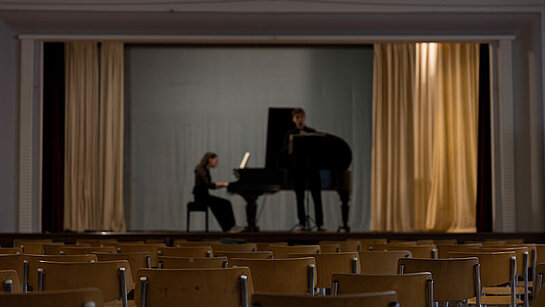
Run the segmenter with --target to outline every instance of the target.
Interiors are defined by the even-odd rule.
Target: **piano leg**
[[[244,196],[243,196],[247,203],[246,205],[247,225],[245,231],[250,232],[255,232],[259,231],[259,229],[256,224],[257,202],[258,195],[246,195]]]
[[[342,224],[338,229],[339,232],[343,231],[346,232],[350,232],[350,228],[348,225],[349,205],[348,206],[349,198],[349,191],[347,190],[338,190],[338,193],[340,197],[341,203],[342,223]]]

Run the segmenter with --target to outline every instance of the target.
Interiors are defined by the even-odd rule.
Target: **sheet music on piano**
[[[250,156],[250,152],[245,152],[245,153],[242,159],[240,164],[239,169],[243,169],[247,167],[246,166]]]

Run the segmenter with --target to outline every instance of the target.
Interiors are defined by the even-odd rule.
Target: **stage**
[[[265,242],[284,241],[295,244],[313,244],[323,240],[367,239],[380,238],[391,240],[407,240],[412,241],[430,239],[436,240],[457,239],[459,243],[467,241],[481,241],[493,239],[498,240],[521,239],[529,243],[545,243],[545,233],[420,233],[365,232],[304,232],[300,233],[286,232],[243,232],[239,233],[163,231],[129,232],[104,232],[91,232],[77,233],[73,232],[53,233],[0,233],[0,246],[5,247],[12,246],[14,239],[36,240],[45,239],[68,243],[75,243],[77,239],[116,239],[120,241],[133,241],[160,240],[168,244],[177,239],[184,239],[192,241],[207,240]]]

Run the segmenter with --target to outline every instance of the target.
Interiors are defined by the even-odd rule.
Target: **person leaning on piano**
[[[193,191],[195,202],[206,204],[212,211],[223,231],[236,232],[242,231],[242,227],[235,225],[235,220],[232,208],[231,202],[226,199],[210,195],[209,193],[209,189],[215,189],[229,186],[227,182],[213,182],[211,179],[210,168],[215,168],[218,163],[218,155],[212,152],[207,152],[196,167],[194,171],[195,175],[195,184]]]
[[[320,173],[318,169],[311,168],[304,165],[297,165],[296,163],[292,163],[289,170],[293,179],[297,205],[297,212],[299,223],[293,230],[295,232],[299,232],[305,230],[305,226],[307,221],[304,204],[305,198],[305,190],[308,184],[313,200],[315,212],[315,218],[316,226],[318,231],[327,231],[323,224],[323,215],[321,193]],[[301,108],[295,108],[292,112],[292,119],[296,127],[287,132],[285,140],[285,148],[289,146],[290,135],[301,135],[311,133],[316,133],[316,130],[305,125],[306,117],[305,111]]]

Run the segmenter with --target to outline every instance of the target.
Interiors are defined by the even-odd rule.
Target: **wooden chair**
[[[400,245],[394,244],[390,244],[387,248],[388,251],[395,250],[407,250],[411,252],[413,258],[418,258],[437,259],[437,247],[434,245],[414,245],[404,244]]]
[[[253,252],[257,251],[257,247],[255,243],[251,243],[231,244],[225,244],[219,243],[221,244],[213,244],[212,246],[214,253],[217,251],[225,251],[244,252]]]
[[[458,244],[458,240],[456,239],[438,239],[436,240],[432,240],[434,245],[456,245]]]
[[[237,258],[258,259],[272,259],[273,255],[272,251],[267,251],[245,252],[237,252],[217,251],[219,252],[214,252],[215,257],[227,257],[228,259]]]
[[[105,301],[108,302],[121,300],[123,307],[128,307],[127,293],[134,289],[134,283],[129,263],[125,260],[113,261],[90,263],[42,262],[38,269],[38,275],[37,286],[38,292],[53,290],[70,289],[89,287],[97,288],[101,290]]]
[[[160,256],[159,259],[159,268],[164,269],[189,269],[212,268],[224,268],[228,267],[228,257],[172,257]]]
[[[545,263],[539,263],[536,267],[536,279],[534,283],[534,297],[540,298],[541,297],[545,297],[545,293],[542,293],[544,279],[545,271]],[[541,300],[545,303],[545,299]]]
[[[275,259],[281,259],[286,258],[288,254],[300,253],[309,254],[320,253],[321,251],[319,245],[298,245],[290,246],[274,245],[270,245],[270,249],[273,253]]]
[[[158,268],[158,249],[163,246],[160,246],[152,244],[117,244],[116,246],[118,253],[128,254],[137,253],[150,253],[151,268]]]
[[[363,249],[362,248],[362,244],[360,240],[348,239],[349,240],[339,241],[320,241],[320,245],[321,247],[325,245],[332,244],[339,244],[341,249],[340,252],[358,252]]]
[[[515,306],[524,302],[516,299],[516,294],[513,286],[516,281],[516,259],[515,252],[489,252],[477,250],[476,251],[456,252],[450,252],[449,256],[459,258],[475,257],[479,258],[481,286],[483,290],[480,292],[486,295],[481,297],[481,303],[485,305],[510,305]],[[496,295],[506,293],[503,291],[495,291],[494,288],[504,288],[510,296],[500,295]],[[508,283],[510,287],[498,287]],[[471,305],[475,303],[473,300],[470,300]],[[518,294],[525,294],[523,290]]]
[[[173,245],[175,247],[191,247],[200,246],[198,247],[205,246],[212,246],[216,244],[221,244],[221,242],[216,240],[210,241],[188,241],[184,239],[177,239],[179,240],[174,240]]]
[[[66,307],[88,307],[92,306],[96,307],[100,307],[104,306],[104,300],[101,291],[95,288],[85,288],[83,289],[75,289],[65,290],[49,291],[37,293],[11,294],[0,294],[0,306],[13,306],[36,307],[57,307],[61,306]]]
[[[333,274],[333,284],[332,289],[333,295],[342,294],[340,295],[384,291],[392,290],[396,291],[398,300],[400,306],[413,307],[432,307],[434,302],[433,297],[433,283],[432,274],[427,271],[422,273],[415,273],[388,275],[374,275],[352,274]]]
[[[14,270],[0,270],[0,280],[1,286],[0,293],[21,293],[21,283],[18,275],[16,271]]]
[[[340,244],[336,243],[321,243],[320,241],[320,248],[322,253],[337,253],[341,252],[341,248]]]
[[[434,240],[428,239],[424,239],[422,240],[418,240],[416,241],[416,245],[435,245]]]
[[[399,259],[411,257],[411,252],[404,250],[398,250],[394,251],[363,251],[359,252],[360,266],[360,272],[363,274],[383,274],[390,275],[398,273],[398,263]]]
[[[254,283],[255,290],[261,292],[292,294],[314,294],[314,290],[316,283],[315,272],[316,260],[310,256],[305,258],[271,259],[239,259],[235,258],[230,261],[229,265],[232,267],[247,267],[251,270]]]
[[[378,292],[336,296],[315,296],[297,295],[273,294],[255,293],[252,299],[252,307],[275,307],[279,306],[286,307],[360,307],[364,306],[379,307],[390,307],[399,306],[399,305],[395,291],[388,291],[384,292]]]
[[[95,253],[95,254],[99,261],[103,262],[104,261],[110,261],[125,260],[129,262],[130,267],[132,271],[132,276],[136,276],[137,270],[143,268],[151,268],[151,258],[150,253],[144,252],[142,253],[118,253],[114,254],[106,253]]]
[[[449,253],[452,252],[461,252],[482,247],[482,243],[471,243],[471,244],[449,245],[437,245],[438,249],[438,254],[439,258],[449,258]]]
[[[91,254],[96,252],[99,253],[113,253],[111,254],[118,252],[114,246],[92,246],[88,247],[78,246],[70,246],[62,245],[64,246],[49,245],[45,245],[44,250],[46,255],[76,255]]]
[[[323,289],[327,289],[331,288],[332,282],[332,275],[335,273],[352,273],[356,274],[360,272],[359,256],[357,252],[345,252],[341,253],[331,253],[309,254],[288,254],[288,258],[293,258],[314,257],[316,264],[316,273],[317,279],[316,288]]]
[[[477,306],[481,306],[480,279],[480,266],[476,257],[470,258],[438,259],[404,258],[399,260],[400,272],[404,274],[408,273],[431,272],[434,282],[434,294],[433,292],[434,301],[441,302],[460,302],[475,297]]]
[[[0,247],[0,254],[22,254],[23,252],[23,251],[22,247]]]
[[[273,245],[278,246],[276,245],[288,246],[288,243],[286,242],[253,242],[255,243],[257,247],[257,251],[271,251],[271,245]]]
[[[212,246],[196,246],[194,247],[159,247],[157,250],[159,256],[182,257],[214,257]]]
[[[24,263],[26,267],[27,275],[22,278],[24,278],[23,283],[25,286],[24,291],[34,291],[37,287],[37,271],[42,261],[57,262],[97,262],[97,256],[93,254],[77,255],[28,255],[23,255]]]
[[[45,254],[44,250],[45,246],[59,245],[64,245],[64,243],[60,242],[23,242],[16,241],[21,244],[19,245],[15,245],[23,248],[23,253],[28,254]]]
[[[90,246],[114,246],[119,242],[115,239],[77,239],[76,242],[76,244],[87,244]]]
[[[254,291],[252,277],[249,268],[238,268],[210,269],[185,269],[181,270],[157,269],[140,269],[137,276],[139,281],[135,293],[136,306],[146,307],[209,306],[248,306],[248,302]]]
[[[362,251],[366,251],[370,250],[371,246],[374,244],[387,244],[387,239],[383,239],[377,238],[379,239],[357,239],[360,241],[361,245],[361,249]]]
[[[0,270],[15,270],[19,278],[21,284],[20,286],[23,292],[26,292],[27,286],[26,288],[28,277],[28,264],[24,259],[23,255],[15,255],[0,255]]]

